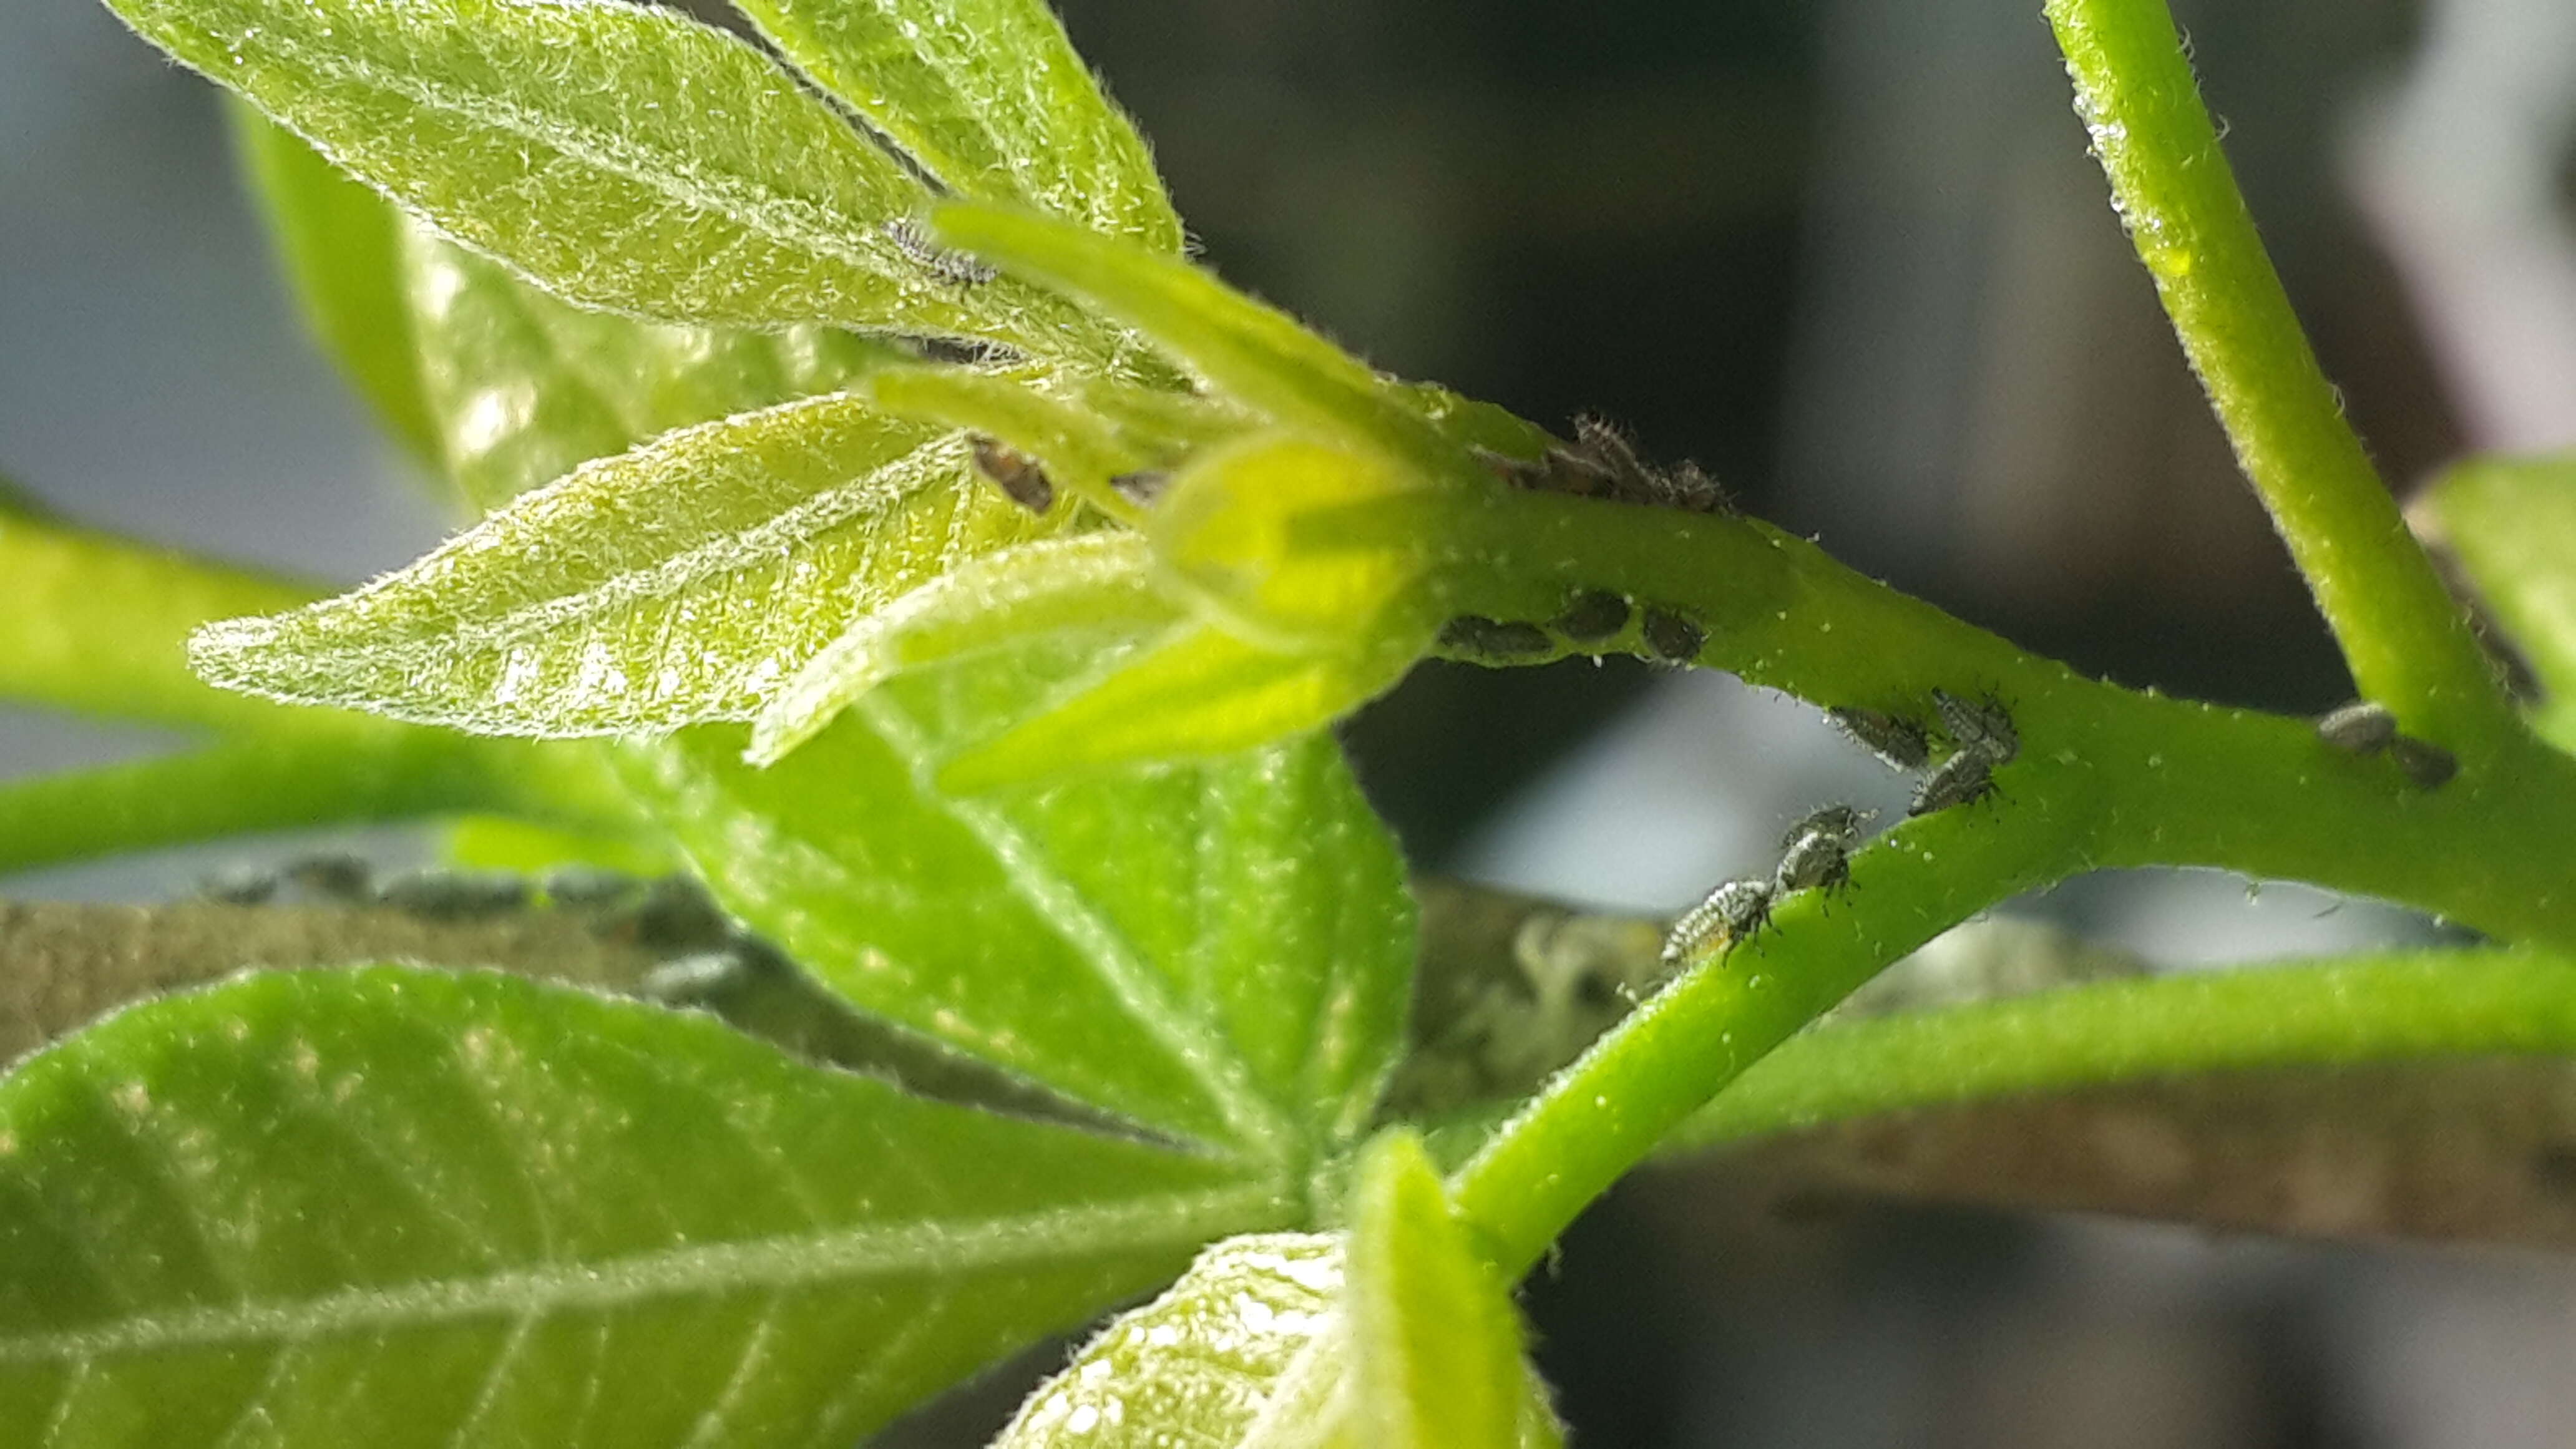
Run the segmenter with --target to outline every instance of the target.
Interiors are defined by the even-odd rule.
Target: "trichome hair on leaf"
[[[883,224],[883,234],[905,255],[941,282],[961,287],[977,286],[995,281],[1001,275],[997,269],[966,254],[939,245],[918,222],[910,218],[898,218]]]
[[[1054,484],[1038,464],[994,439],[977,434],[972,441],[972,454],[975,467],[982,476],[996,484],[1008,497],[1032,513],[1045,514],[1052,508],[1055,498]]]
[[[1857,707],[1838,707],[1825,710],[1827,719],[1840,731],[1896,771],[1908,772],[1924,768],[1930,761],[1928,734],[1920,722],[1872,709]]]
[[[1675,920],[1665,940],[1661,955],[1668,965],[1679,966],[1713,948],[1729,953],[1768,925],[1773,891],[1771,883],[1757,878],[1723,881],[1700,903]]]
[[[1115,474],[1108,480],[1110,485],[1120,496],[1141,507],[1150,507],[1161,497],[1171,483],[1173,475],[1169,470],[1149,469]]]

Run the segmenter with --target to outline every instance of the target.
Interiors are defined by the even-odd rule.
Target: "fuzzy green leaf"
[[[385,200],[331,165],[308,145],[243,103],[226,106],[250,188],[260,202],[289,285],[313,335],[385,426],[419,458],[434,465],[440,460],[439,438],[421,389],[420,369],[401,274],[400,250],[405,218]]]
[[[1121,530],[1040,539],[971,559],[867,616],[801,668],[758,717],[745,758],[757,765],[771,765],[818,732],[850,704],[905,671],[1001,649],[1040,635],[1072,633],[1100,637],[1106,653],[1126,638],[1166,631],[1184,619],[1184,607],[1153,586],[1149,547],[1141,537]]]
[[[1524,1362],[1519,1322],[1503,1279],[1475,1250],[1450,1208],[1439,1176],[1415,1135],[1397,1131],[1374,1142],[1361,1165],[1349,1234],[1346,1301],[1350,1387],[1340,1441],[1364,1449],[1508,1449],[1561,1442],[1561,1435]]]
[[[1389,454],[1426,476],[1482,479],[1482,468],[1427,420],[1412,396],[1286,315],[1243,296],[1198,267],[1080,227],[1037,215],[966,203],[938,207],[933,218],[943,239],[1017,275],[1080,299],[1153,339],[1215,388],[1291,427]]]
[[[1032,537],[1046,525],[970,477],[963,438],[888,420],[859,398],[833,394],[670,433],[623,456],[597,461],[519,501],[397,574],[295,613],[211,624],[192,640],[191,662],[213,682],[293,701],[338,704],[490,734],[572,735],[667,729],[695,721],[750,718],[787,676],[863,614],[971,555]]]
[[[741,0],[740,7],[786,56],[961,195],[1022,202],[1161,252],[1179,253],[1183,232],[1140,136],[1106,98],[1042,0]]]
[[[2438,484],[2433,500],[2446,535],[2478,588],[2557,705],[2576,698],[2576,454],[2526,459],[2481,458],[2455,469]]]
[[[1314,1348],[1335,1326],[1343,1279],[1341,1240],[1335,1235],[1277,1233],[1233,1238],[1208,1248],[1177,1283],[1150,1304],[1117,1318],[1029,1400],[991,1449],[1160,1449],[1177,1443],[1219,1449],[1241,1444],[1281,1392],[1284,1378],[1315,1358]]]
[[[1498,1275],[1471,1252],[1416,1141],[1404,1136],[1402,1161],[1380,1146],[1364,1166],[1352,1228],[1345,1234],[1267,1234],[1230,1239],[1206,1249],[1183,1277],[1155,1301],[1112,1322],[1026,1403],[992,1449],[1156,1449],[1181,1442],[1216,1449],[1552,1449],[1564,1440],[1544,1391],[1519,1355],[1517,1318]]]
[[[375,968],[258,976],[135,1009],[30,1061],[0,1092],[0,1412],[14,1442],[50,1449],[157,1449],[243,1440],[276,1446],[728,1444],[839,1447],[976,1366],[1166,1275],[1206,1239],[1290,1216],[1276,1191],[1208,1159],[907,1098],[875,1080],[803,1066],[710,1020],[503,977]]]
[[[763,771],[742,764],[739,730],[703,730],[633,752],[636,795],[656,809],[730,911],[773,939],[855,1005],[1088,1104],[1166,1131],[1291,1156],[1355,1133],[1365,1122],[1400,1036],[1411,966],[1412,914],[1397,854],[1325,737],[1213,762],[956,799],[923,783],[947,736],[1018,708],[1020,697],[1091,651],[1063,641],[1046,659],[1037,645],[903,677],[872,693],[781,763]]]
[[[806,322],[1005,338],[1044,353],[1099,349],[1070,309],[1017,287],[958,287],[905,249],[887,228],[921,209],[929,195],[901,166],[749,45],[669,10],[618,3],[521,4],[492,0],[110,0],[120,17],[177,58],[240,93],[347,169],[472,247],[501,258],[573,302],[675,321],[777,326]]]
[[[457,485],[479,510],[488,511],[595,458],[615,455],[664,432],[847,387],[873,368],[908,354],[888,343],[828,327],[801,326],[770,332],[648,323],[569,306],[524,283],[501,267],[413,228],[403,258],[428,399]]]
[[[1254,645],[1211,625],[1189,620],[1163,635],[1139,653],[1112,655],[1041,710],[955,753],[939,771],[945,788],[973,791],[1155,761],[1209,758],[1315,732],[1395,683],[1419,655],[1414,648],[1290,655]]]

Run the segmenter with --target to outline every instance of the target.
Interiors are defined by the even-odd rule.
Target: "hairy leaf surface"
[[[572,735],[665,729],[695,721],[748,718],[794,670],[866,612],[969,556],[1034,536],[1045,524],[971,478],[963,438],[887,419],[857,397],[833,394],[669,433],[629,453],[589,463],[558,483],[527,496],[399,573],[295,613],[208,625],[191,644],[195,666],[214,682],[294,701],[339,704],[491,734]]]
[[[1363,1449],[1504,1449],[1561,1442],[1561,1434],[1523,1359],[1519,1321],[1501,1276],[1477,1252],[1449,1206],[1439,1177],[1416,1136],[1396,1132],[1373,1142],[1360,1170],[1347,1251],[1348,1396],[1339,1441]]]
[[[910,1099],[872,1080],[800,1065],[709,1020],[502,977],[375,969],[259,976],[136,1009],[30,1061],[0,1094],[0,1419],[13,1443],[72,1449],[252,1442],[280,1446],[732,1444],[838,1447],[975,1366],[1168,1274],[1209,1237],[1284,1221],[1289,1211],[1270,1187],[1204,1158]]]
[[[419,337],[427,397],[456,483],[477,508],[487,512],[590,461],[620,453],[664,432],[843,388],[873,368],[908,354],[886,342],[827,327],[799,326],[771,332],[658,324],[572,307],[534,288],[499,266],[415,228],[405,240],[403,264]]]
[[[715,728],[635,751],[635,781],[727,905],[860,1007],[1096,1107],[1172,1132],[1288,1154],[1355,1132],[1365,1121],[1400,1034],[1411,966],[1412,914],[1396,853],[1326,737],[1209,762],[958,799],[925,782],[953,731],[980,727],[1089,653],[1074,642],[1042,640],[1016,651],[904,677],[868,696],[781,763],[761,771],[741,763],[742,732]]]
[[[999,200],[1017,200],[1159,251],[1179,253],[1183,230],[1133,124],[1109,103],[1043,0],[742,0],[741,7],[784,54],[960,194]]]
[[[405,219],[397,209],[325,160],[307,144],[244,103],[226,106],[251,189],[262,205],[284,272],[310,331],[386,428],[426,463],[439,464],[440,440],[422,391],[418,356],[404,293],[400,256]]]
[[[1045,353],[1078,352],[1101,336],[1064,305],[1018,286],[964,288],[942,280],[886,231],[927,203],[929,193],[901,166],[749,45],[671,11],[619,3],[519,4],[498,0],[111,0],[116,12],[154,43],[260,106],[338,163],[472,247],[502,258],[572,301],[675,321],[778,326],[806,322],[1006,338]]]

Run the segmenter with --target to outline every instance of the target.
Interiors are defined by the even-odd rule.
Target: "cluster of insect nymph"
[[[1828,804],[1799,819],[1781,839],[1779,860],[1768,875],[1726,880],[1673,923],[1662,951],[1667,967],[1678,968],[1713,951],[1729,952],[1754,937],[1767,925],[1776,902],[1802,890],[1839,891],[1850,883],[1850,856],[1860,848],[1870,814],[1842,804]],[[1970,698],[1935,689],[1930,696],[1940,729],[1954,749],[1917,784],[1908,818],[1974,803],[1996,793],[1993,772],[2019,756],[2020,736],[2008,708],[1992,695]],[[1914,772],[1932,764],[1934,734],[1921,720],[1865,707],[1828,709],[1829,720],[1895,770]]]

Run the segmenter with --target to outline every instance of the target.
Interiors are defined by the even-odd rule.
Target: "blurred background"
[[[1438,379],[1559,428],[1586,409],[1626,423],[1653,457],[1700,459],[1756,511],[1960,615],[2118,681],[2261,708],[2314,713],[2348,697],[2350,683],[2203,405],[2108,207],[2035,0],[1197,0],[1064,0],[1074,39],[1144,126],[1212,265],[1395,372]],[[1528,1293],[1545,1365],[1584,1444],[1603,1446],[2561,1446],[2576,1435],[2576,1266],[2539,1256],[2289,1246],[2129,1225],[1871,1207],[1789,1225],[1743,1209],[1718,1173],[1647,1172],[1587,1217]],[[147,537],[343,581],[407,561],[446,526],[297,330],[234,182],[213,98],[84,0],[14,0],[0,80],[0,470],[77,517]],[[2177,6],[2252,205],[2351,415],[2401,492],[2465,449],[2576,444],[2576,6],[2561,0],[2189,0]],[[1784,821],[1826,798],[1902,810],[1901,782],[1835,739],[1805,707],[1713,677],[1579,664],[1512,673],[1429,665],[1347,731],[1365,781],[1424,865],[1608,907],[1667,911],[1759,864]],[[2174,872],[2082,881],[2016,906],[2182,969],[2431,936],[2432,922],[2303,889]],[[87,899],[167,897],[216,864],[310,845],[275,841],[14,879],[10,893]],[[71,766],[156,747],[150,735],[0,711],[0,775]],[[1006,1374],[911,1425],[904,1442],[977,1444],[1018,1390]]]

